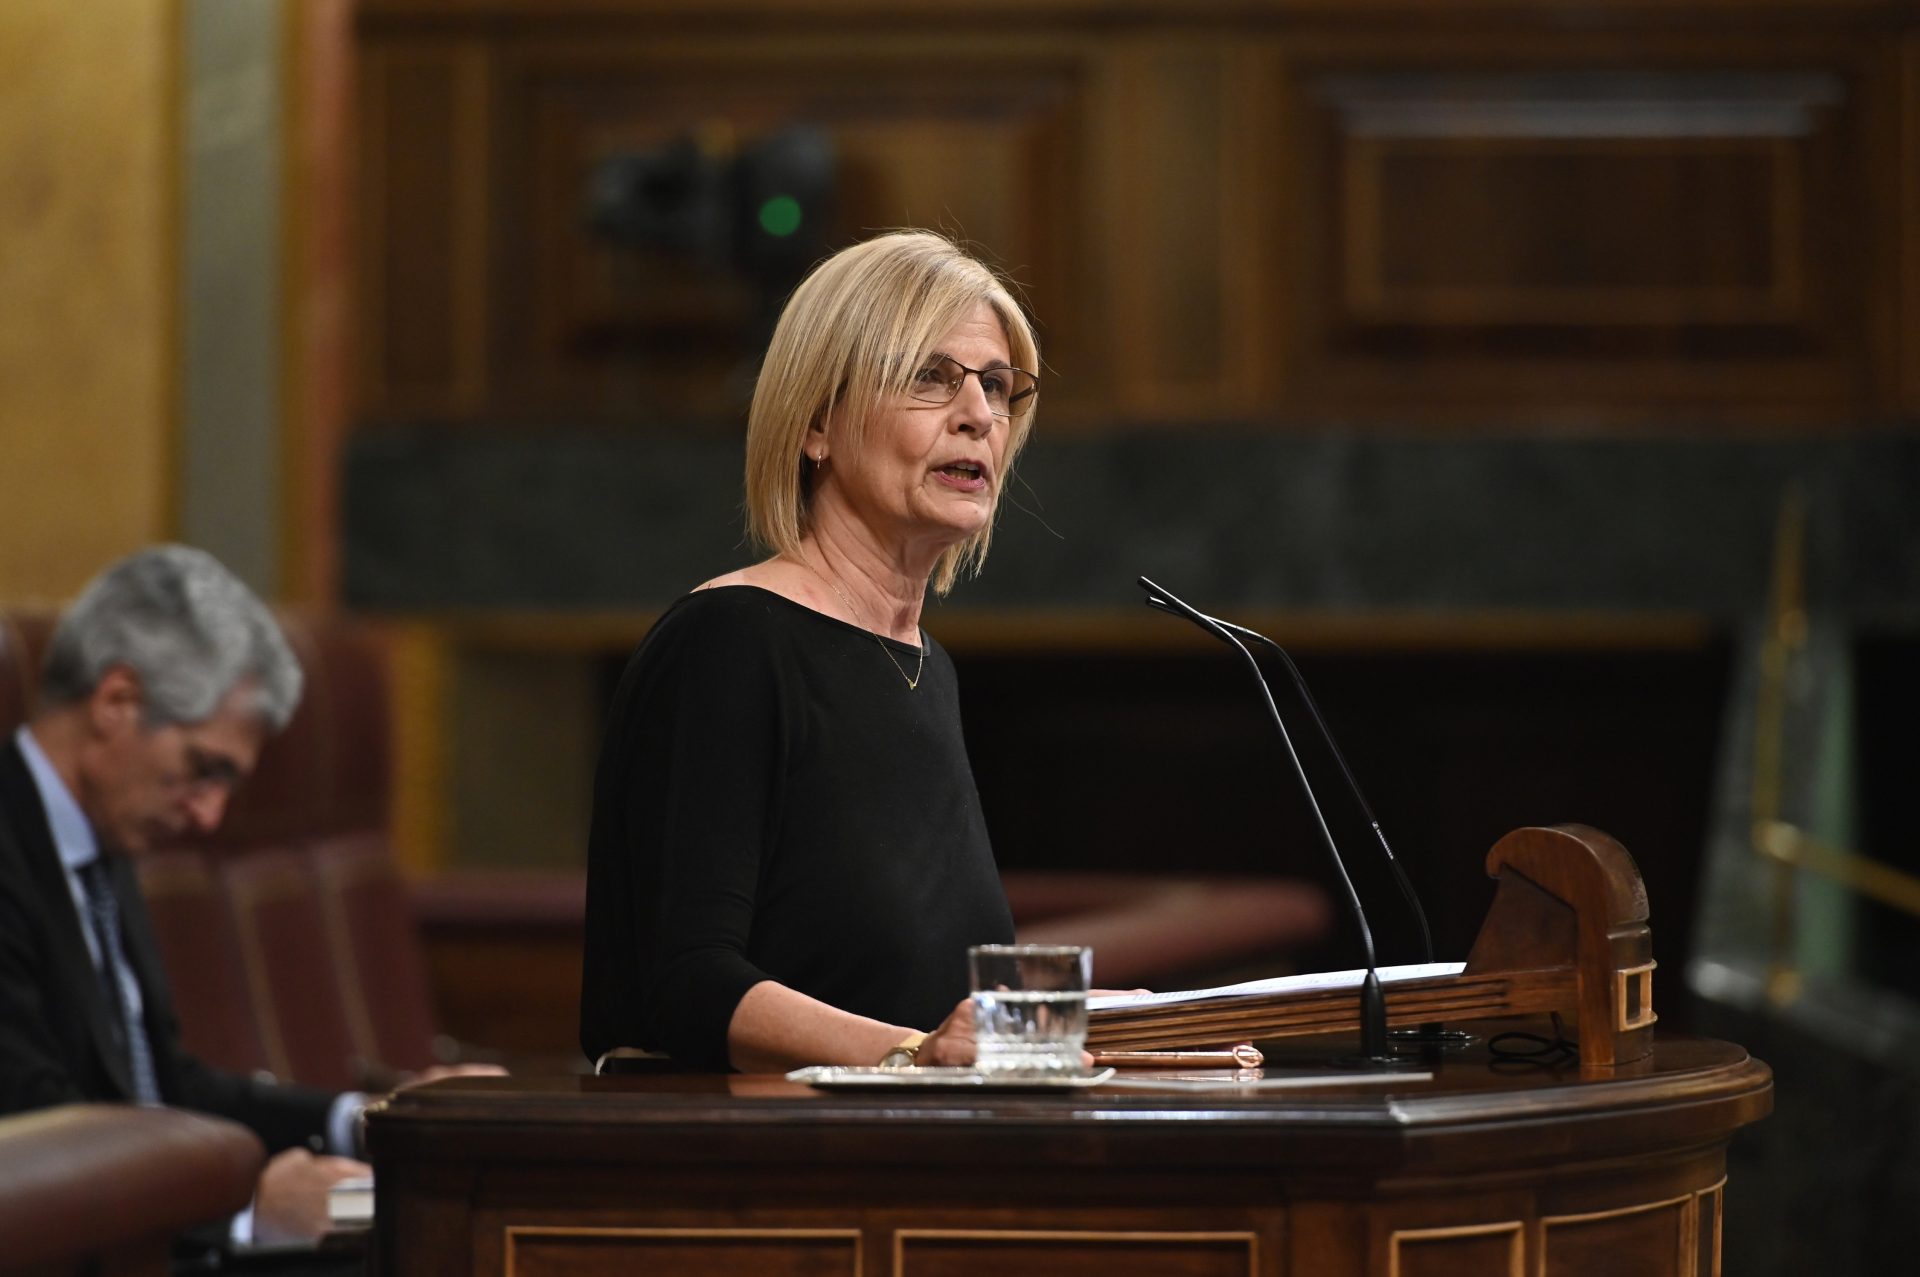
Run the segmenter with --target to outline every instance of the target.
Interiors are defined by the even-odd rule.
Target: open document
[[[1093,997],[1088,1000],[1088,1011],[1123,1011],[1221,999],[1334,991],[1360,987],[1366,974],[1365,969],[1292,975],[1252,981],[1206,989]],[[1463,962],[1382,966],[1376,970],[1383,986],[1398,982],[1460,975],[1466,967]]]

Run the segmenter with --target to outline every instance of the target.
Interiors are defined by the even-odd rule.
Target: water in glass
[[[977,1049],[977,1069],[984,1074],[1054,1075],[1080,1072],[1087,1025],[1086,990],[977,990],[973,993]]]

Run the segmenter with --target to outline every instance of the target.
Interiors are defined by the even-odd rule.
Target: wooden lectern
[[[1391,983],[1385,991],[1390,1026],[1563,1012],[1576,1034],[1582,1067],[1598,1071],[1648,1058],[1653,1046],[1652,958],[1646,894],[1636,867],[1625,849],[1604,833],[1581,825],[1520,829],[1500,840],[1488,854],[1487,872],[1499,882],[1494,900],[1461,974]],[[1096,1050],[1144,1050],[1356,1031],[1359,1015],[1354,991],[1326,990],[1302,993],[1228,997],[1129,1010],[1096,1011],[1090,1016],[1089,1047]]]
[[[1499,893],[1463,972],[1452,979],[1389,987],[1395,1022],[1482,1017],[1481,1034],[1568,1013],[1579,1036],[1579,1062],[1495,1060],[1483,1045],[1433,1054],[1417,1072],[1355,1072],[1311,1087],[1282,1083],[1296,1035],[1354,1027],[1352,994],[1279,999],[1258,1008],[1189,1007],[1156,1023],[1104,1016],[1097,1031],[1105,1042],[1221,1042],[1220,1014],[1255,1014],[1269,1043],[1266,1076],[1257,1083],[1227,1071],[1200,1077],[1218,1088],[1185,1091],[1179,1078],[1081,1091],[821,1091],[770,1075],[454,1079],[401,1092],[372,1114],[368,1132],[377,1185],[372,1260],[384,1277],[585,1277],[642,1272],[664,1277],[721,1272],[899,1277],[1041,1272],[1108,1277],[1567,1277],[1604,1272],[1649,1277],[1716,1277],[1728,1138],[1770,1110],[1771,1073],[1731,1043],[1653,1036],[1646,900],[1626,852],[1596,830],[1524,829],[1500,841],[1488,859]]]

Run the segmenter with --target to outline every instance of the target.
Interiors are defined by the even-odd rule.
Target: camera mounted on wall
[[[607,155],[594,166],[585,193],[585,221],[590,231],[611,244],[692,259],[713,270],[740,276],[776,304],[824,253],[834,185],[835,155],[832,139],[822,128],[792,124],[741,144],[730,122],[709,122],[651,148]]]

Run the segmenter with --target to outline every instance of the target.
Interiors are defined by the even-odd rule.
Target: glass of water
[[[1091,974],[1092,950],[1082,946],[1022,945],[982,945],[969,948],[977,1048],[976,1069],[986,1075],[1043,1077],[1080,1073],[1087,1028],[1086,1000]]]

